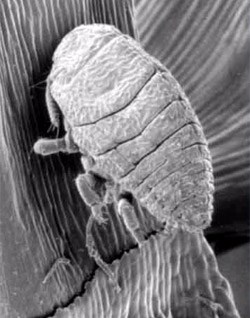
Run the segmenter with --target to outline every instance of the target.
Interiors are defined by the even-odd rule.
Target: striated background
[[[138,26],[140,39],[147,51],[161,60],[163,64],[169,68],[185,90],[203,126],[212,153],[216,188],[216,210],[226,210],[215,214],[215,223],[223,221],[223,227],[234,224],[236,231],[238,232],[235,222],[242,221],[243,215],[247,216],[247,204],[249,192],[249,157],[250,151],[248,138],[250,129],[249,100],[249,67],[250,62],[249,55],[250,51],[249,22],[250,6],[248,1],[216,1],[210,2],[201,0],[197,1],[157,1],[157,6],[153,1],[149,3],[142,0],[136,0],[136,21]],[[235,213],[238,208],[237,217],[232,223]],[[239,204],[243,208],[240,212]]]
[[[92,279],[96,266],[88,256],[85,246],[85,227],[89,212],[77,193],[73,180],[81,170],[78,156],[58,155],[46,158],[37,157],[32,151],[33,143],[41,136],[48,136],[49,121],[44,102],[44,81],[50,69],[52,53],[62,37],[75,26],[83,23],[104,22],[114,24],[123,31],[139,38],[146,50],[159,59],[169,68],[185,90],[204,128],[212,154],[216,185],[214,223],[205,234],[218,254],[219,263],[224,266],[226,260],[225,274],[232,275],[232,282],[236,277],[243,278],[247,252],[244,244],[244,252],[237,250],[235,256],[224,252],[249,241],[249,149],[248,144],[250,121],[248,110],[249,104],[249,1],[161,0],[153,1],[135,0],[135,20],[130,1],[94,0],[37,0],[31,1],[13,0],[3,0],[0,4],[0,112],[1,185],[0,202],[0,261],[2,265],[0,272],[0,317],[45,317],[53,313],[57,307],[67,306],[77,294],[83,293],[87,281]],[[110,207],[110,222],[106,228],[96,228],[95,237],[101,254],[106,261],[110,262],[118,258],[135,246],[132,239],[125,230],[112,207]],[[42,284],[44,277],[57,258],[62,256],[71,259],[71,266],[62,266],[46,284]],[[245,294],[247,288],[234,295],[243,318],[249,313]],[[156,226],[145,210],[141,216],[145,229],[149,234]],[[236,267],[242,273],[233,272],[229,264]],[[50,132],[49,136],[54,137],[56,133]],[[133,31],[135,21],[137,32]]]

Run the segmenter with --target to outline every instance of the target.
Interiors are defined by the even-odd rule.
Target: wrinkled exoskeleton
[[[94,220],[102,225],[106,221],[103,214],[106,203],[117,201],[117,209],[127,228],[136,241],[140,245],[144,239],[133,206],[126,196],[130,192],[151,214],[166,225],[166,230],[170,227],[180,227],[189,231],[203,230],[210,223],[212,211],[213,178],[210,154],[200,123],[181,88],[168,70],[158,61],[145,52],[136,41],[120,32],[112,26],[100,24],[78,26],[64,38],[54,53],[52,70],[47,80],[46,101],[51,122],[54,126],[59,127],[59,112],[62,115],[66,132],[65,138],[55,139],[39,139],[34,146],[35,152],[44,155],[60,152],[72,153],[80,152],[85,173],[78,176],[76,180],[76,186],[82,198],[89,206],[92,212],[86,228],[86,245],[90,254],[104,271],[114,280],[115,279],[107,264],[102,260],[95,246],[91,231]],[[95,189],[96,176],[101,176],[105,182],[105,192],[102,197]]]

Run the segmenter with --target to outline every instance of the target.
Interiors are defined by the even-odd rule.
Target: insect
[[[80,25],[64,37],[54,53],[52,69],[47,79],[46,101],[51,123],[58,128],[62,117],[66,133],[65,137],[56,139],[39,139],[34,146],[35,152],[44,156],[59,152],[73,153],[80,152],[85,173],[78,176],[76,180],[76,186],[82,198],[91,209],[91,215],[88,221],[86,232],[86,245],[90,254],[104,271],[113,279],[113,275],[108,266],[101,258],[95,246],[91,230],[93,223],[105,224],[104,210],[107,202],[117,202],[117,210],[128,230],[139,245],[145,240],[140,231],[140,225],[128,194],[132,194],[142,206],[146,207],[151,214],[164,224],[167,232],[170,228],[177,227],[190,231],[200,231],[209,225],[213,208],[213,175],[209,150],[201,125],[186,96],[180,86],[168,70],[157,60],[144,51],[140,45],[128,35],[124,35],[113,26],[101,24]],[[98,176],[105,180],[105,190],[103,195],[97,192],[95,187]]]

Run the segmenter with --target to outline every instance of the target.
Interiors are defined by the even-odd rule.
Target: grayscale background
[[[84,248],[84,230],[88,213],[85,206],[80,200],[72,181],[80,171],[79,156],[56,156],[44,159],[34,156],[31,148],[39,136],[53,137],[47,133],[50,124],[44,104],[45,80],[51,66],[51,57],[55,48],[65,34],[79,24],[105,21],[112,23],[114,0],[1,0],[0,6],[0,235],[0,307],[2,316],[11,308],[12,315],[5,318],[45,317],[57,307],[63,305],[82,290],[82,286],[91,278],[96,267]],[[249,94],[250,74],[250,5],[248,0],[134,0],[134,22],[138,31],[138,38],[146,50],[161,61],[174,75],[186,92],[203,126],[212,155],[215,179],[215,209],[212,226],[206,230],[206,237],[215,251],[221,272],[229,281],[233,290],[236,304],[242,318],[250,317],[250,282],[249,278],[250,258],[249,232],[250,156],[249,138],[250,134]],[[74,259],[78,265],[59,293],[57,289],[39,291],[40,283],[50,263],[62,254]],[[119,249],[112,245],[112,232],[109,228],[98,242],[105,259],[111,261],[133,246],[131,239],[121,237]],[[130,12],[125,10],[127,25],[131,27]],[[124,30],[133,35],[132,27]],[[92,10],[97,14],[88,14]],[[101,3],[102,10],[97,9]]]

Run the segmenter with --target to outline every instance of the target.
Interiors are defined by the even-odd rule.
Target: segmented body
[[[73,140],[83,153],[95,158],[95,166],[91,169],[104,176],[111,176],[115,182],[120,184],[121,189],[131,192],[148,211],[161,221],[174,221],[190,230],[204,228],[210,223],[212,210],[213,178],[210,154],[200,123],[181,87],[166,68],[158,61],[145,52],[136,41],[120,32],[112,26],[97,24],[78,27],[68,34],[55,51],[52,70],[48,79],[51,95],[58,105],[72,134]]]

